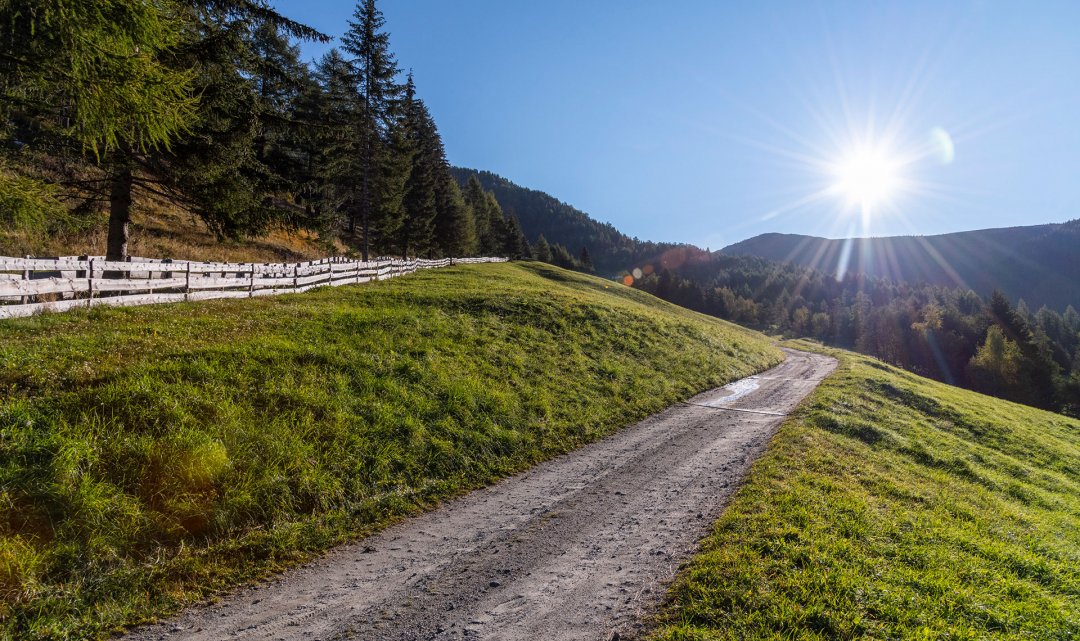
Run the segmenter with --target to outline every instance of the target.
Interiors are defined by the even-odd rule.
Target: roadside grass
[[[1080,421],[981,395],[922,378],[859,355],[798,341],[791,346],[830,353],[840,358],[840,366],[783,425],[689,566],[673,587],[653,640],[790,639],[1080,639]]]
[[[124,625],[150,620],[199,598],[305,560],[321,550],[603,436],[689,395],[775,365],[783,355],[763,336],[603,280],[536,263],[460,267],[424,272],[397,280],[263,299],[93,310],[0,322],[0,638],[40,639],[100,638]]]

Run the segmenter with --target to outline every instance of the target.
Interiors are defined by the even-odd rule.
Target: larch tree
[[[111,260],[126,260],[135,170],[132,155],[167,148],[180,136],[186,133],[196,116],[198,100],[194,92],[194,73],[171,63],[188,27],[182,5],[164,0],[153,2],[57,0],[8,0],[0,8],[0,73],[5,121],[14,123],[14,136],[19,143],[45,149],[55,155],[80,157],[89,153],[104,169],[103,196],[109,206],[107,257]]]
[[[4,120],[22,131],[13,135],[21,145],[42,148],[54,157],[98,165],[100,174],[61,180],[61,184],[84,195],[84,203],[107,202],[109,215],[106,257],[114,261],[128,258],[129,224],[138,193],[164,195],[196,212],[221,236],[258,230],[282,210],[274,205],[272,173],[255,152],[261,111],[253,81],[257,57],[251,38],[258,25],[269,25],[292,36],[321,39],[322,34],[277,14],[260,0],[156,0],[152,2],[55,0],[35,1],[15,0],[0,7],[4,100]]]

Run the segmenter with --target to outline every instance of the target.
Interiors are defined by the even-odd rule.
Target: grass
[[[121,626],[153,618],[216,591],[302,561],[319,551],[590,441],[703,389],[730,381],[780,362],[780,352],[762,335],[670,305],[628,287],[538,264],[499,264],[442,269],[387,282],[264,299],[96,310],[0,322],[0,637],[24,639],[100,638]]]
[[[198,217],[183,211],[171,203],[150,201],[141,203],[134,213],[129,250],[132,256],[208,261],[245,262],[294,262],[314,259],[347,252],[347,247],[338,242],[331,248],[319,242],[316,234],[302,230],[271,229],[264,236],[236,241],[218,239]],[[105,255],[108,216],[99,213],[84,220],[84,228],[63,230],[56,232],[15,225],[0,225],[0,256]]]
[[[930,381],[863,356],[833,350],[841,365],[782,427],[693,560],[670,591],[670,601],[652,638],[656,641],[743,639],[1080,639],[1080,421]]]

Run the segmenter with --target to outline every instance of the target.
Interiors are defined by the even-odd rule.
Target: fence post
[[[253,297],[255,278],[256,267],[254,263],[252,263],[250,269],[249,295],[249,298]]]
[[[94,291],[94,259],[89,257],[88,256],[89,268],[87,272],[88,301],[87,306],[88,308],[93,305]]]
[[[28,282],[31,278],[31,272],[28,268],[23,271],[23,280]],[[29,297],[23,294],[20,299],[20,303],[24,305],[28,303]],[[23,256],[28,260],[32,258],[30,255]]]
[[[184,298],[185,302],[190,300],[190,292],[191,270],[191,261],[187,261],[185,264],[185,275]]]
[[[298,289],[298,271],[299,263],[293,263],[293,293]]]

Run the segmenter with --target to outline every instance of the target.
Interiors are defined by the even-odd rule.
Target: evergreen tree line
[[[634,286],[677,304],[741,324],[797,337],[811,337],[832,345],[852,349],[934,379],[1033,406],[1080,416],[1080,313],[1070,305],[1061,313],[1045,306],[1032,313],[1022,299],[1014,305],[998,290],[985,299],[970,290],[850,276],[838,281],[833,276],[805,267],[776,263],[753,257],[732,257],[682,247],[679,260],[665,267],[665,257],[660,256],[655,271],[634,281]]]
[[[409,73],[402,78],[376,0],[360,0],[340,44],[312,66],[300,61],[299,40],[329,41],[328,36],[275,12],[264,0],[97,0],[8,0],[0,8],[0,201],[12,223],[32,221],[48,226],[108,211],[108,258],[125,260],[132,211],[143,198],[164,197],[199,215],[220,238],[259,235],[275,224],[315,230],[330,247],[336,239],[358,249],[364,258],[382,254],[435,257],[495,254],[523,257],[530,251],[519,226],[478,183],[461,189],[451,173],[439,132]]]

